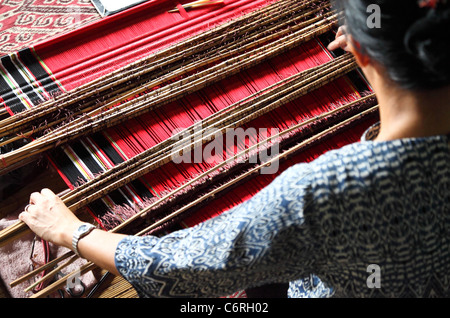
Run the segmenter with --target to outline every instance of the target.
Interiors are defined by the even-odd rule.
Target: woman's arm
[[[40,192],[31,193],[29,207],[19,215],[19,219],[27,224],[31,230],[44,240],[67,248],[72,249],[72,240],[73,234],[83,222],[76,217],[66,206],[58,196],[48,189],[44,189]],[[78,247],[78,251],[82,257],[109,271],[118,276],[114,258],[117,245],[124,237],[123,235],[106,232],[101,230],[95,229],[91,233],[79,240]]]
[[[309,274],[308,269],[316,260],[315,242],[308,225],[304,223],[303,207],[310,204],[303,199],[310,197],[310,186],[312,171],[304,164],[289,168],[250,199],[224,213],[190,228],[175,231],[162,237],[148,236],[126,236],[95,230],[79,241],[78,249],[80,254],[100,267],[122,276],[136,289],[141,297],[160,296],[169,297],[214,296],[222,296],[259,283],[286,282]],[[38,235],[45,240],[70,248],[73,234],[82,223],[63,203],[53,192],[45,189],[38,193],[33,193],[30,201],[32,206],[19,217]]]

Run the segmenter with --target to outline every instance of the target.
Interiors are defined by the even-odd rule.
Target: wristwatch
[[[72,239],[72,247],[74,252],[79,256],[80,256],[78,249],[78,244],[79,240],[87,235],[91,232],[96,228],[94,225],[87,223],[83,223],[85,224],[80,225],[78,229],[74,232]]]

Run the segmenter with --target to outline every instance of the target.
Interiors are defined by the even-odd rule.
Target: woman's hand
[[[73,233],[82,223],[66,206],[61,199],[50,190],[48,189],[44,189],[40,192],[35,192],[30,195],[30,205],[19,215],[19,219],[28,225],[29,228],[36,234],[44,240],[51,242],[60,246],[71,248],[71,242]]]
[[[19,219],[26,223],[32,231],[44,240],[51,242],[57,245],[66,247],[72,250],[72,237],[77,228],[84,223],[75,216],[66,206],[62,200],[49,189],[44,189],[40,192],[32,193],[30,197],[30,205],[19,215]],[[115,265],[115,253],[117,245],[125,236],[125,235],[111,233],[101,230],[96,229],[88,235],[82,238],[78,243],[78,250],[83,257],[101,267],[109,271],[115,275],[119,275]]]
[[[350,52],[349,38],[346,32],[346,26],[340,26],[336,34],[335,40],[328,45],[328,49],[331,51],[341,48],[345,51]]]

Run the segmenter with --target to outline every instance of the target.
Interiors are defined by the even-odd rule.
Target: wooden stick
[[[279,43],[275,50],[271,49],[273,45],[263,47],[237,57],[213,67],[214,71],[210,74],[211,70],[201,72],[188,78],[162,88],[155,94],[160,94],[157,101],[160,107],[162,98],[165,103],[171,102],[208,85],[235,73],[242,68],[235,69],[234,63],[244,64],[243,68],[250,67],[271,56],[281,53],[294,46],[328,30],[336,23],[335,19],[334,21],[298,37],[287,41],[275,41]],[[65,143],[88,133],[93,133],[105,128],[118,124],[126,120],[142,114],[154,108],[147,104],[149,97],[145,96],[142,98],[138,98],[137,105],[127,108],[128,104],[119,106],[113,109],[93,118],[87,118],[79,128],[69,127],[63,136],[59,134],[45,140],[42,139],[34,141],[18,150],[12,152],[2,156],[1,162],[6,165],[22,160],[28,156],[38,154],[53,147],[55,143]],[[182,87],[175,97],[171,92],[171,87]],[[316,25],[317,23],[304,29],[309,29]],[[325,24],[322,20],[318,25]],[[128,115],[124,118],[123,113]],[[198,78],[193,80],[191,77]],[[243,60],[247,62],[242,63]]]
[[[186,9],[190,9],[207,6],[215,5],[219,4],[223,4],[225,2],[222,0],[216,0],[208,1],[202,0],[204,1],[197,1],[190,3],[182,5],[183,8]],[[176,6],[174,9],[167,11],[170,13],[178,12],[179,10]]]
[[[258,165],[258,166],[230,181],[213,190],[207,194],[191,202],[174,212],[136,234],[136,236],[142,236],[172,219],[187,210],[199,204],[203,201],[215,196],[216,194],[246,178],[253,174],[257,173],[262,169],[271,165],[296,152],[307,144],[312,142],[313,140],[318,139],[341,126],[345,125],[359,117],[363,116],[367,113],[372,112],[379,107],[375,106],[367,110],[336,125],[323,131],[291,148],[283,153],[273,158],[266,163]]]
[[[312,84],[308,85],[301,90],[299,89],[301,85],[295,85],[291,84],[286,90],[270,96],[270,99],[277,101],[264,107],[258,107],[269,101],[267,99],[252,104],[250,109],[243,111],[235,111],[229,116],[223,119],[219,122],[214,122],[214,129],[219,129],[223,133],[228,129],[235,128],[242,125],[254,118],[262,115],[282,105],[296,97],[303,95],[312,90],[317,88],[318,84]],[[126,169],[122,170],[121,174],[127,174],[121,180],[118,175],[110,176],[117,180],[108,186],[108,192],[118,188],[123,185],[142,176],[172,160],[172,153],[182,151],[189,150],[193,145],[179,146],[172,144],[172,150],[165,148],[159,152],[163,154],[163,157],[157,157],[159,161],[150,161],[157,156],[146,157],[139,162],[144,165],[141,169],[136,165],[129,162]],[[88,196],[81,200],[78,198],[80,194],[77,195],[76,202],[70,209],[75,210],[95,200],[104,194],[105,188],[102,189],[98,191],[96,195]],[[210,140],[217,132],[211,133],[208,136],[203,133],[213,127],[207,126],[201,130],[197,131],[193,137],[195,139],[197,135],[203,135],[201,142],[203,143]],[[337,77],[356,67],[356,62],[346,66],[337,65],[338,70]],[[319,85],[324,85],[333,79],[331,76],[327,81],[322,81]],[[108,181],[102,175],[99,182]],[[312,75],[307,81],[315,79]],[[333,67],[326,70],[332,72]],[[294,93],[286,94],[292,90]],[[283,93],[288,95],[283,97]],[[73,197],[71,201],[75,201]],[[238,116],[241,119],[237,120]],[[195,129],[192,126],[191,130]]]
[[[126,96],[122,96],[122,99],[125,100],[140,94],[144,91],[151,87],[153,87],[161,84],[165,81],[172,79],[181,75],[185,73],[193,70],[204,65],[213,63],[217,61],[217,57],[213,57],[204,61],[200,64],[195,64],[188,69],[184,67],[183,69],[167,78],[163,79],[159,79],[157,82],[153,82],[145,87],[140,89],[136,91],[129,92]],[[249,49],[254,46],[259,44],[258,42],[254,42],[247,46],[243,46],[241,42],[235,47],[239,50],[236,52],[230,51],[225,54],[226,55],[222,54],[218,57],[222,59],[228,56],[231,56],[235,54],[240,51],[241,52]],[[110,109],[114,106],[112,104],[105,106],[105,109]],[[304,24],[300,24],[293,29],[297,29]],[[88,114],[88,116],[92,117],[96,114],[94,113]],[[310,21],[317,21],[317,17],[315,19]],[[133,101],[130,103],[134,103],[137,101]],[[148,98],[144,96],[143,98]],[[115,101],[116,104],[118,101]]]
[[[70,201],[78,201],[69,207],[73,211],[74,211],[99,198],[107,193],[145,174],[171,160],[172,155],[170,154],[158,159],[158,162],[150,161],[148,154],[152,155],[153,149],[144,152],[145,156],[140,160],[145,162],[145,166],[140,168],[135,164],[133,164],[134,159],[131,159],[99,176],[96,180],[87,183],[81,186],[74,198],[74,191],[62,196],[61,197],[67,205]],[[287,91],[295,91],[294,95],[290,94],[282,99],[283,91],[271,96],[271,99],[278,99],[276,105],[281,105],[297,96],[303,95],[315,88],[317,88],[317,84],[304,87],[303,90],[299,90],[303,82],[293,86],[290,81],[286,81],[288,87]],[[19,223],[10,228],[5,231],[0,232],[0,244],[4,244],[26,233],[26,225],[20,221]],[[341,57],[315,69],[325,69],[326,74],[334,70],[338,68],[337,77],[342,75],[357,66],[353,63],[345,66],[335,62],[342,60],[346,63],[345,57]],[[241,125],[258,115],[262,115],[261,109],[259,112],[251,111],[251,115],[239,121],[235,121],[232,125],[228,124],[222,127],[222,131]],[[102,189],[87,197],[81,198],[86,192],[88,187],[99,187]],[[123,169],[123,166],[127,168],[122,172],[128,175],[120,180],[117,175],[111,175],[113,171]],[[307,82],[320,78],[320,74],[311,76],[314,72],[309,69],[308,74]],[[107,190],[101,185],[112,179],[118,179],[108,186]],[[270,111],[275,106],[266,107],[264,112]],[[321,86],[334,78],[331,76],[327,81],[322,81]],[[239,111],[233,113],[234,118],[239,115]],[[208,140],[211,136],[205,136],[202,140]],[[159,153],[166,153],[165,149],[161,149]],[[333,67],[329,67],[328,64],[337,64]],[[184,148],[189,149],[193,146],[189,145]],[[254,107],[262,103],[260,102],[253,105]],[[129,173],[132,169],[134,169],[133,173]],[[142,157],[137,155],[136,159]]]
[[[117,88],[117,85],[126,81],[140,70],[148,70],[151,65],[161,66],[162,60],[157,60],[170,56],[171,60],[174,52],[178,52],[180,48],[188,48],[188,51],[193,49],[191,43],[201,37],[200,46],[204,45],[204,39],[217,33],[222,38],[224,27],[233,26],[246,20],[244,15],[244,18],[234,20],[230,23],[227,23],[210,32],[204,32],[199,36],[195,36],[186,41],[155,54],[157,57],[152,64],[146,64],[153,58],[143,59],[123,68],[123,72],[114,71],[112,75],[105,76],[100,79],[95,80],[90,84],[86,84],[62,96],[36,107],[15,116],[14,121],[11,117],[10,120],[14,127],[5,127],[5,125],[0,125],[0,132],[2,127],[8,131],[13,132],[12,128],[17,127],[18,122],[18,118],[24,121],[30,121],[37,115],[43,116],[52,110],[48,106],[54,105],[52,109],[59,109],[58,104],[68,101],[72,103],[79,101],[89,96],[97,93],[100,88],[94,85],[100,84],[107,90],[112,82]],[[244,24],[246,28],[253,23],[256,25],[270,23],[271,20],[266,20],[265,10],[260,10],[261,14],[257,15],[258,19],[252,20],[250,24]],[[287,7],[286,14],[292,10],[297,10],[313,3],[315,1],[305,1],[297,3],[290,3],[291,6]],[[278,18],[284,14],[276,14],[275,17]],[[277,7],[272,4],[272,11]],[[287,1],[280,1],[281,4]],[[47,105],[49,103],[52,105]]]
[[[38,298],[47,296],[56,291],[62,286],[69,280],[73,279],[82,275],[96,268],[97,268],[95,264],[91,262],[88,262],[88,263],[80,267],[79,269],[72,272],[63,278],[56,281],[40,291],[32,295],[30,298]],[[65,267],[61,266],[60,270],[64,268]]]
[[[49,279],[53,278],[62,268],[66,267],[71,264],[78,259],[78,255],[74,255],[66,262],[61,266],[54,269],[45,275],[41,278],[37,280],[23,291],[27,292],[30,291],[35,287],[41,283],[44,282]]]
[[[78,98],[74,101],[79,100],[80,100],[84,97],[78,93],[73,97],[77,97]],[[28,113],[27,113],[24,119],[29,120],[33,117]],[[274,19],[276,18],[272,18],[268,20],[264,23],[270,23]],[[300,3],[300,7],[304,7],[305,6],[307,2],[303,2],[305,3]],[[318,9],[316,9],[312,11],[309,11],[310,14],[314,13]],[[222,36],[220,33],[218,36],[218,39],[219,41]],[[36,109],[34,108],[29,111],[30,112],[36,111]],[[92,87],[89,87],[91,92],[93,90]],[[303,17],[301,16],[297,17],[295,18],[297,19]],[[22,113],[17,116],[17,117],[21,117]],[[40,114],[45,114],[45,112],[40,112]],[[160,63],[156,64],[158,65],[162,64]],[[120,80],[122,79],[118,79],[116,82]],[[95,88],[95,91],[97,91],[97,88]],[[73,95],[72,93],[69,95]],[[288,11],[289,13],[289,10],[285,10]],[[294,18],[293,22],[295,20]],[[307,14],[309,13],[304,13]],[[255,23],[258,21],[254,22]],[[9,130],[11,129],[10,127]]]
[[[52,268],[56,265],[69,257],[74,255],[75,254],[71,251],[70,251],[55,259],[37,268],[18,279],[10,283],[10,286],[13,287],[17,286],[17,285],[26,281],[30,279],[40,273],[50,268]]]
[[[257,172],[263,168],[268,166],[298,151],[314,140],[322,137],[358,119],[367,114],[378,110],[378,105],[371,108],[341,122],[331,127],[302,142],[283,153],[263,164],[257,166],[239,177],[239,180]],[[97,267],[93,262],[89,262],[79,270],[68,275],[68,278],[64,278],[59,280],[32,296],[31,298],[43,297],[55,291],[69,279],[75,275],[81,275]],[[141,236],[158,226],[162,223],[162,221],[158,221],[135,235]],[[164,218],[164,222],[165,222],[179,214],[182,209],[181,209]],[[228,187],[236,182],[233,180],[227,183]],[[218,190],[213,190],[207,197],[215,194]],[[220,189],[222,189],[226,186],[221,186]]]
[[[364,102],[370,98],[374,98],[374,94],[372,94],[367,96],[322,114],[314,118],[308,120],[304,122],[298,124],[276,135],[271,137],[270,140],[279,138],[283,136],[301,128],[312,123],[313,122],[332,115],[352,107],[357,104]],[[229,159],[224,163],[227,164],[234,160],[237,160],[237,158],[241,157],[250,152],[263,146],[269,140],[264,140],[253,146],[243,151],[232,158]],[[14,283],[15,284],[22,282],[37,274],[39,272],[44,270],[48,268],[48,266],[45,266],[30,273]],[[221,165],[211,168],[211,169],[195,179],[191,182],[196,182],[221,167]],[[178,188],[171,193],[166,196],[167,198],[173,196],[184,188]],[[146,209],[150,209],[166,200],[166,198],[161,198],[159,201],[154,203],[155,204]],[[51,263],[49,266],[62,261],[62,259],[58,259]],[[111,231],[112,232],[117,232],[120,230],[120,226]],[[74,254],[70,252],[65,255],[65,258]],[[125,225],[131,223],[132,219],[129,219]],[[156,227],[163,223],[159,222],[154,226]],[[140,212],[142,214],[148,212],[144,210]]]

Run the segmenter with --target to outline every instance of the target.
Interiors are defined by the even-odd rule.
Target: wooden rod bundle
[[[5,230],[0,233],[0,245],[15,239],[16,235],[16,234],[21,233],[26,229],[23,224],[19,224],[21,223],[18,224],[13,226],[12,227]],[[128,165],[129,167],[129,163],[125,163]],[[28,149],[28,148],[29,147],[25,148]],[[80,204],[77,205],[80,206]]]
[[[114,229],[109,232],[118,232],[125,226],[130,224],[136,219],[149,212],[155,207],[163,203],[190,185],[204,179],[220,168],[236,160],[257,149],[263,147],[267,142],[278,139],[315,122],[344,111],[374,98],[374,94],[370,94],[355,101],[322,114],[316,117],[295,125],[288,129],[281,132],[275,136],[271,136],[268,140],[264,140],[245,150],[233,157],[198,176],[184,185],[174,190],[153,204],[148,206],[137,214]],[[42,271],[55,266],[56,264],[74,255],[72,252],[68,252],[59,258],[19,279],[12,283],[11,286],[14,286],[34,276],[38,273]],[[189,208],[209,197],[204,195],[203,199],[198,199],[157,222],[138,234],[141,235],[148,230],[149,231],[157,227],[183,212]],[[38,284],[43,281],[52,277],[52,273],[48,275],[35,283]],[[219,190],[215,189],[209,196],[216,194]],[[68,264],[72,263],[73,259],[70,259],[63,267],[67,266]],[[284,154],[277,157],[280,158],[287,156],[285,152]],[[316,137],[325,134],[323,133],[319,133]],[[229,183],[229,185],[236,183],[238,181]],[[226,188],[225,186],[221,186],[220,189]],[[310,141],[315,139],[313,138],[308,140]],[[264,165],[270,164],[269,162]],[[244,177],[239,178],[243,179]]]
[[[230,187],[245,179],[249,176],[257,174],[262,168],[267,167],[293,154],[306,145],[330,133],[340,127],[346,125],[357,118],[359,118],[378,109],[378,105],[362,112],[354,117],[343,121],[335,127],[327,129],[317,134],[313,137],[304,141],[296,146],[291,148],[283,153],[265,163],[261,164],[254,168],[244,173],[238,177],[216,188],[205,195],[189,203],[183,207],[171,213],[164,218],[154,223],[136,234],[138,236],[142,236],[174,218],[175,217],[189,209],[212,197]]]
[[[274,136],[272,136],[268,139],[261,141],[251,146],[232,157],[220,163],[192,179],[187,182],[175,190],[161,198],[157,201],[146,207],[118,226],[114,228],[111,232],[118,232],[135,220],[148,213],[155,207],[174,196],[176,193],[205,178],[221,168],[229,164],[242,158],[256,150],[261,148],[269,142],[288,134],[324,117],[326,117],[348,108],[352,107],[359,103],[363,102],[375,96],[369,95],[358,100],[323,114],[314,118],[298,124],[289,129],[285,130]]]
[[[246,172],[239,177],[228,182],[213,190],[201,197],[183,207],[135,234],[137,236],[141,236],[158,227],[162,224],[171,220],[189,208],[205,200],[223,190],[248,177],[257,173],[263,168],[274,163],[301,151],[304,148],[329,134],[333,134],[354,122],[369,114],[372,114],[378,110],[378,105],[369,108],[358,114],[344,120],[337,124],[318,133],[306,140],[302,141],[288,150],[264,163],[258,165],[252,169]],[[32,298],[45,297],[58,289],[74,276],[78,275],[82,275],[98,267],[90,261],[76,271],[68,274],[65,278],[58,280],[39,292],[33,295]],[[148,212],[159,203],[155,203],[140,212],[134,217],[125,222],[130,222]],[[302,123],[291,128],[291,131],[300,128],[307,123]],[[352,106],[361,101],[358,100],[347,105],[340,106],[346,108]],[[70,261],[61,265],[56,269],[61,270],[68,265]],[[119,226],[109,232],[115,233],[123,227]],[[51,277],[45,277],[36,283],[38,283]],[[368,96],[363,99],[373,98],[373,96]],[[338,108],[331,113],[339,111]],[[181,191],[179,189],[174,191]],[[243,152],[249,152],[247,150]],[[159,200],[165,200],[163,198]],[[310,120],[314,121],[315,119]]]
[[[93,179],[81,185],[68,193],[61,195],[61,199],[74,212],[96,200],[161,166],[173,160],[173,154],[182,151],[189,151],[199,144],[188,144],[177,142],[178,137],[187,133],[192,135],[195,140],[200,140],[202,144],[212,139],[219,130],[223,134],[228,129],[241,126],[249,121],[312,91],[347,73],[357,67],[353,58],[348,54],[341,57],[311,69],[292,76],[269,88],[258,96],[236,103],[202,121],[202,130],[197,130],[194,125],[183,130],[173,137],[116,166]],[[0,232],[0,246],[7,244],[12,241],[29,232],[28,227],[20,221]],[[209,135],[204,133],[213,128],[215,133]]]
[[[111,108],[112,104],[108,104],[109,109],[101,111],[95,110],[84,114],[77,119],[31,142],[27,145],[2,156],[0,165],[3,165],[3,170],[9,166],[50,149],[58,145],[63,144],[87,134],[116,125],[150,110],[176,100],[184,96],[245,69],[255,65],[266,59],[286,51],[331,29],[336,23],[336,17],[329,15],[318,20],[316,16],[310,21],[318,21],[262,46],[254,48],[255,45],[259,45],[263,41],[255,41],[234,51],[230,51],[227,56],[236,55],[197,73],[193,74],[132,100]],[[129,99],[131,95],[136,95],[169,79],[164,77],[151,81],[150,85],[127,94],[125,99]],[[198,63],[186,67],[178,68],[176,72],[191,72],[199,67]],[[224,55],[220,54],[210,59],[208,63],[216,62]],[[242,48],[246,50],[253,48],[250,52],[242,52]],[[113,103],[120,103],[119,99]],[[270,35],[270,40],[275,36]]]
[[[129,160],[118,168],[119,173],[113,173],[114,168],[108,171],[108,176],[100,175],[95,183],[86,183],[80,191],[90,188],[103,188],[91,197],[80,198],[85,192],[78,192],[76,197],[72,197],[72,193],[68,194],[62,198],[70,202],[77,202],[69,207],[75,210],[103,196],[107,193],[128,183],[171,161],[175,152],[190,151],[199,144],[187,144],[176,141],[180,135],[188,134],[196,140],[200,140],[202,144],[212,139],[220,131],[223,135],[227,129],[237,128],[250,121],[307,93],[356,68],[356,64],[350,56],[345,57],[318,67],[320,71],[313,72],[307,71],[308,76],[297,76],[295,80],[287,81],[281,86],[245,103],[240,103],[234,107],[227,108],[225,112],[220,112],[201,122],[202,129],[196,129],[197,124],[183,130],[172,138],[162,142],[156,146]],[[105,184],[110,180],[115,181],[105,189]],[[213,133],[205,134],[213,128]]]
[[[269,140],[264,140],[233,157],[198,176],[181,187],[174,190],[150,206],[149,206],[122,224],[111,231],[112,232],[119,232],[123,227],[132,223],[136,219],[147,213],[156,206],[160,205],[190,185],[199,181],[225,165],[244,156],[249,153],[261,147],[269,141]],[[338,113],[374,98],[374,94],[370,94],[355,101],[322,114],[314,118],[298,124],[270,138],[270,140],[280,138],[283,136],[288,135],[294,131],[299,129],[314,122]],[[72,252],[68,252],[59,258],[33,271],[21,278],[11,283],[11,286],[15,286],[20,283],[26,281],[40,272],[53,267],[57,264],[74,255]],[[148,230],[156,228],[165,222],[178,215],[193,205],[191,203],[183,209],[181,209],[167,217],[153,224]],[[50,273],[31,286],[31,288],[43,281],[54,276]],[[62,266],[63,268],[73,262],[73,258],[72,258]],[[202,200],[197,200],[194,202],[198,203]],[[223,185],[220,189],[224,189]],[[218,193],[216,189],[214,193]]]
[[[220,42],[225,43],[230,41],[239,45],[248,40],[247,37],[242,38],[243,34],[251,34],[262,27],[267,26],[276,21],[276,26],[255,34],[267,34],[287,25],[298,21],[327,7],[327,3],[314,9],[309,9],[288,19],[286,23],[282,21],[294,12],[312,5],[314,1],[301,1],[297,3],[284,0],[271,5],[251,14],[237,19],[194,37],[156,53],[150,57],[141,60],[83,86],[24,112],[16,115],[14,119],[10,118],[0,123],[0,136],[17,132],[24,131],[24,125],[38,118],[48,117],[51,112],[58,111],[69,106],[86,100],[90,103],[104,104],[99,102],[93,97],[98,97],[99,93],[106,93],[110,95],[111,90],[116,95],[124,90],[121,84],[128,83],[126,90],[132,84],[140,83],[139,79],[145,75],[178,62],[174,67],[179,67],[186,60],[201,60],[202,56],[197,56],[203,52],[209,54],[229,49],[223,46],[213,47]],[[47,128],[52,125],[48,123],[39,127],[34,127],[34,132]],[[238,41],[227,38],[231,36],[240,37]],[[100,108],[97,104],[93,107]],[[26,135],[32,132],[22,133]],[[84,110],[91,109],[85,107]]]

